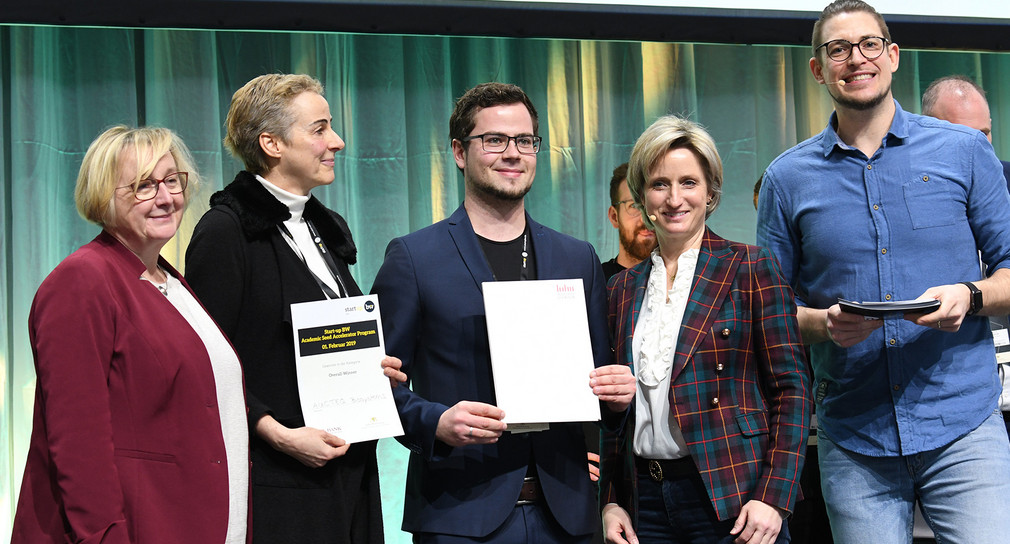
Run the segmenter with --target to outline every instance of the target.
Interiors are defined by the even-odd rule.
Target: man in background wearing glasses
[[[992,147],[980,131],[905,112],[891,95],[891,81],[900,59],[882,16],[861,0],[839,0],[826,7],[814,27],[810,65],[815,80],[824,85],[836,108],[825,131],[782,154],[768,167],[760,194],[757,239],[776,254],[795,292],[803,341],[811,345],[822,487],[835,543],[912,542],[913,505],[917,498],[939,542],[1005,543],[1010,527],[1010,445],[997,404],[1000,388],[988,316],[1010,312],[1010,198]],[[840,310],[838,299],[880,302],[936,299],[940,307],[927,313],[899,313],[872,320]],[[980,251],[991,275],[983,279],[975,251]]]
[[[524,198],[533,183],[540,144],[536,111],[527,95],[517,86],[490,82],[467,91],[457,102],[449,122],[453,156],[464,177],[464,202],[449,218],[391,242],[372,288],[381,303],[387,352],[401,358],[411,386],[394,393],[405,434],[400,440],[410,451],[402,529],[414,534],[414,543],[463,543],[588,542],[600,520],[587,464],[581,423],[550,424],[548,430],[526,433],[508,432],[502,410],[495,406],[482,288],[482,282],[582,278],[596,370],[584,379],[612,414],[620,418],[634,396],[635,384],[629,370],[619,365],[604,366],[610,355],[606,318],[605,282],[597,255],[590,245],[537,224],[525,211]]]
[[[655,234],[644,226],[640,210],[634,207],[630,192],[627,185],[627,174],[628,164],[624,163],[614,169],[610,183],[610,196],[612,204],[608,209],[608,217],[611,224],[619,232],[619,252],[616,257],[602,264],[606,279],[625,269],[632,267],[648,257],[657,244]]]

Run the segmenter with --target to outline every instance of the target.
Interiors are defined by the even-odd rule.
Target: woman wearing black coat
[[[245,371],[250,425],[253,539],[257,543],[372,543],[384,541],[374,441],[349,445],[339,437],[305,425],[299,403],[290,304],[362,294],[347,269],[356,259],[356,249],[345,220],[309,194],[312,189],[334,181],[334,154],[345,146],[330,125],[331,117],[321,84],[310,76],[274,74],[257,77],[235,92],[227,118],[225,146],[247,166],[225,189],[211,196],[212,208],[200,219],[186,253],[186,278],[237,349]],[[405,381],[398,359],[386,357],[382,364],[391,381]]]

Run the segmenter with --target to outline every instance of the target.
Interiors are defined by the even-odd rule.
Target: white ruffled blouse
[[[633,446],[636,455],[651,459],[676,459],[687,455],[686,443],[672,416],[669,393],[674,354],[684,314],[689,298],[699,253],[699,249],[689,249],[679,256],[677,268],[671,287],[667,292],[666,268],[657,248],[651,257],[653,263],[644,300],[633,335],[634,366],[637,378],[636,405],[636,421]]]

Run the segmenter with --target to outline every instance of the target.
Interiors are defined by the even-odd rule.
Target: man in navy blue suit
[[[980,130],[992,143],[992,126],[990,110],[984,91],[976,82],[962,75],[944,76],[933,81],[927,88],[922,97],[922,114]],[[1010,191],[1010,162],[1001,161],[1008,186]]]
[[[400,442],[410,449],[402,529],[414,534],[414,543],[463,543],[588,542],[600,520],[580,423],[552,423],[546,431],[510,433],[495,402],[481,282],[582,278],[596,370],[583,378],[603,403],[604,422],[618,423],[634,396],[635,382],[628,369],[611,363],[607,328],[605,282],[598,258],[591,245],[536,224],[525,211],[524,198],[533,182],[540,143],[536,111],[527,95],[518,86],[488,82],[469,90],[458,100],[450,120],[453,155],[465,181],[464,203],[447,219],[391,242],[373,286],[382,307],[386,352],[400,357],[411,384],[394,394],[405,432]]]

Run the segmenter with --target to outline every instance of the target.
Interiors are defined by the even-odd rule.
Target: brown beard
[[[656,238],[648,239],[641,239],[637,237],[637,231],[631,231],[621,228],[619,231],[619,238],[621,246],[629,256],[639,261],[643,260],[649,257],[652,251],[656,247],[657,243]]]

